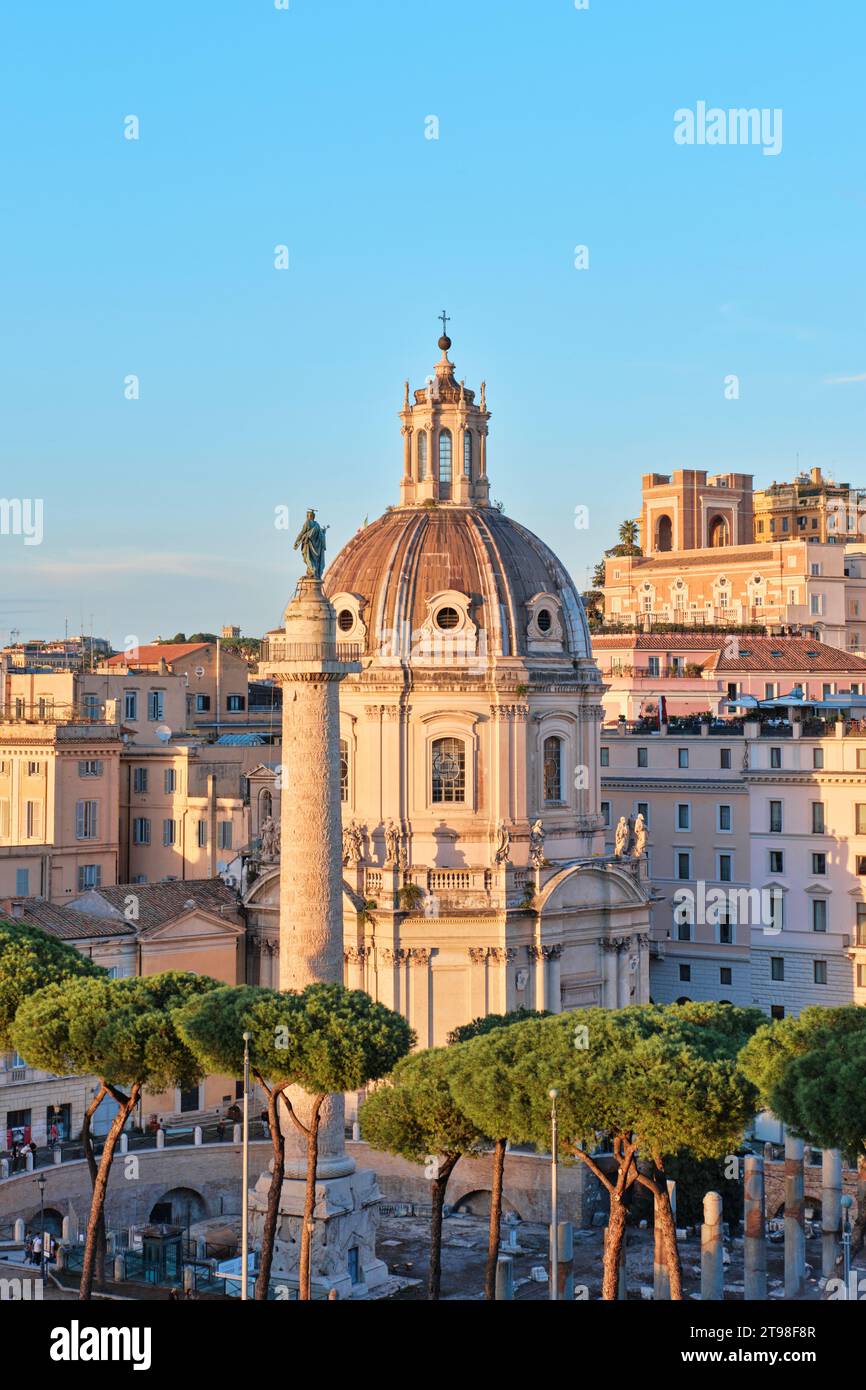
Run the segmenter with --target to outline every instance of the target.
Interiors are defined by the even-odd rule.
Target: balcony
[[[297,643],[281,636],[264,638],[262,642],[259,667],[290,662],[332,662],[351,663],[358,662],[362,655],[363,649],[360,643],[353,642]]]

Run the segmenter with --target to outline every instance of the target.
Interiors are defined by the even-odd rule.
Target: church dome
[[[484,634],[481,648],[491,655],[522,656],[530,654],[590,658],[589,632],[582,604],[571,577],[551,550],[526,528],[492,507],[443,505],[395,508],[357,533],[340,552],[325,574],[325,591],[336,607],[339,636],[362,638],[367,655],[380,652],[393,634],[415,635],[426,628],[444,635],[468,622]]]

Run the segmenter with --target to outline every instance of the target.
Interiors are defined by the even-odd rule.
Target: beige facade
[[[120,733],[115,727],[97,722],[64,722],[13,719],[0,721],[0,901],[38,894],[56,901],[67,900],[92,883],[116,881],[119,850],[117,812],[121,749]]]
[[[110,658],[98,669],[116,673],[143,672],[158,676],[169,675],[179,678],[185,687],[185,712],[182,724],[171,730],[212,726],[218,733],[248,722],[248,697],[249,669],[246,662],[234,652],[223,649],[219,642],[175,644],[148,644]]]
[[[801,539],[823,543],[841,544],[862,542],[864,537],[863,516],[863,491],[852,489],[849,483],[835,483],[824,476],[820,467],[816,467],[789,482],[773,483],[767,488],[755,493],[753,503],[755,541]]]
[[[866,736],[857,725],[840,721],[817,734],[817,724],[780,719],[775,725],[733,720],[704,725],[699,731],[639,729],[622,723],[605,730],[602,746],[602,796],[610,843],[619,818],[643,812],[649,829],[649,873],[654,887],[651,983],[654,1000],[665,1003],[681,998],[726,999],[738,1004],[755,1003],[772,1014],[797,1013],[808,1004],[866,1003]]]
[[[796,535],[770,533],[753,535],[753,496],[751,475],[733,474],[710,477],[698,470],[676,470],[670,477],[652,473],[643,477],[640,555],[608,556],[605,561],[604,614],[606,625],[651,630],[664,625],[732,627],[754,625],[778,633],[788,630],[812,635],[834,647],[860,652],[866,649],[866,552],[862,542],[839,545],[823,524],[815,530],[797,528]]]
[[[119,814],[119,837],[121,849],[121,872],[128,882],[157,882],[165,878],[184,879],[210,878],[223,871],[249,841],[249,806],[245,782],[247,769],[258,762],[262,749],[205,744],[195,740],[184,743],[171,743],[152,749],[134,747],[127,749],[122,760]]]

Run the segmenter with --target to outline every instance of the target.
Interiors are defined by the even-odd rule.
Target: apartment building
[[[148,748],[134,744],[126,749],[122,760],[120,801],[118,810],[121,872],[127,882],[154,883],[164,879],[208,879],[222,871],[250,839],[247,775],[261,758],[261,746],[208,744],[196,738]]]
[[[754,624],[774,634],[793,629],[839,648],[860,652],[866,645],[866,548],[862,539],[828,536],[821,528],[777,536],[775,531],[753,536],[753,496],[751,475],[734,474],[711,477],[699,470],[677,470],[670,476],[650,473],[643,478],[640,526],[642,554],[610,556],[605,561],[604,606],[605,624],[652,630],[662,624],[727,627]]]
[[[690,715],[708,711],[719,714],[727,700],[746,694],[761,700],[775,697],[798,686],[805,698],[822,699],[845,692],[859,694],[866,692],[866,659],[810,638],[767,637],[749,632],[711,633],[679,631],[643,633],[639,631],[595,634],[592,649],[607,685],[604,701],[606,715],[634,720],[644,715],[657,716],[661,703],[670,715]]]
[[[799,538],[820,543],[844,544],[863,540],[864,532],[860,525],[863,513],[864,493],[847,483],[836,483],[824,476],[821,467],[815,467],[807,472],[798,474],[791,482],[774,482],[767,488],[753,494],[754,539],[759,542],[769,538],[783,541]]]
[[[224,649],[219,642],[198,643],[156,643],[142,646],[110,658],[97,669],[115,673],[147,672],[152,675],[172,675],[182,680],[185,690],[186,712],[182,728],[210,729],[217,736],[222,729],[228,730],[248,722],[248,695],[249,669],[245,660],[234,652]]]
[[[759,1006],[776,1018],[799,1011],[808,1004],[866,1003],[866,732],[858,722],[816,717],[788,720],[782,713],[778,719],[673,720],[659,729],[647,722],[641,727],[622,720],[607,728],[601,745],[602,803],[611,848],[618,818],[643,812],[649,829],[649,875],[656,891],[652,915],[651,991],[657,1003],[701,997]]]
[[[122,743],[118,727],[97,721],[12,719],[0,717],[0,901],[38,895],[54,901],[65,901],[88,887],[116,881],[119,851],[117,814]]]

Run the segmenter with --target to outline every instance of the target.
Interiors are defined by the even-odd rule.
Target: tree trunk
[[[660,1156],[654,1156],[654,1178],[639,1172],[638,1179],[645,1188],[651,1192],[657,1200],[655,1212],[667,1266],[671,1300],[683,1300],[682,1271],[675,1224],[663,1166]]]
[[[851,1250],[852,1256],[856,1255],[863,1246],[866,1235],[866,1154],[862,1153],[858,1155],[857,1203],[857,1215],[852,1230]]]
[[[614,1301],[618,1299],[621,1253],[626,1230],[627,1210],[621,1196],[617,1193],[612,1195],[610,1201],[610,1212],[603,1258],[603,1271],[602,1294],[603,1300]]]
[[[307,1132],[307,1166],[305,1196],[300,1251],[299,1276],[299,1299],[306,1301],[311,1298],[311,1260],[312,1228],[314,1216],[320,1110],[326,1097],[321,1095],[315,1098],[310,1115],[310,1122]]]
[[[504,1170],[507,1140],[500,1137],[495,1143],[493,1158],[493,1172],[487,1261],[485,1275],[485,1301],[495,1301],[496,1275],[500,1244],[500,1234],[502,1207]]]
[[[79,1300],[91,1299],[95,1269],[97,1246],[97,1235],[100,1219],[103,1215],[108,1182],[114,1151],[125,1124],[137,1103],[141,1088],[141,1083],[135,1083],[130,1090],[129,1096],[125,1097],[110,1086],[106,1088],[118,1102],[119,1107],[106,1139],[93,1187],[93,1193],[86,1239],[79,1293]]]
[[[100,1103],[108,1093],[105,1085],[101,1086],[85,1112],[82,1125],[82,1141],[85,1157],[90,1175],[92,1200],[98,1171],[98,1165],[95,1157],[91,1124],[92,1118]],[[104,1213],[104,1207],[100,1211],[96,1238],[95,1273],[95,1281],[98,1287],[104,1285],[104,1272],[107,1248]]]
[[[444,1155],[439,1165],[437,1175],[432,1181],[432,1191],[431,1236],[428,1299],[432,1301],[438,1301],[440,1296],[441,1275],[442,1214],[447,1184],[460,1155]]]
[[[273,1257],[273,1249],[279,1214],[279,1207],[284,1171],[285,1140],[281,1130],[277,1109],[279,1097],[284,1087],[280,1086],[268,1091],[268,1121],[274,1154],[272,1174],[262,1232],[259,1270],[255,1290],[255,1300],[266,1300]],[[260,1083],[267,1089],[263,1080],[259,1077]]]

